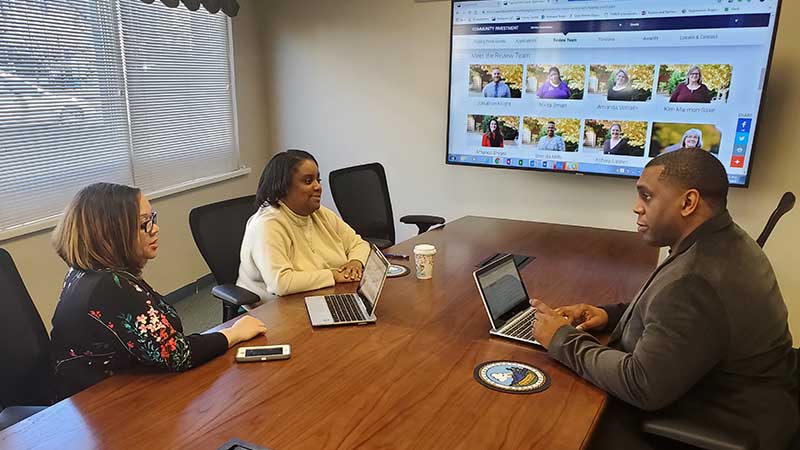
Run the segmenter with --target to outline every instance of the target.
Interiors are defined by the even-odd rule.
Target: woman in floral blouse
[[[266,332],[263,322],[250,316],[242,317],[231,327],[215,333],[184,335],[181,322],[176,312],[140,275],[147,261],[156,257],[159,240],[156,214],[138,189],[117,184],[97,183],[84,188],[73,199],[53,235],[53,244],[60,257],[70,266],[53,320],[52,338],[56,362],[55,368],[58,393],[62,398],[70,396],[121,370],[141,366],[176,372],[188,370],[224,353],[231,346]]]

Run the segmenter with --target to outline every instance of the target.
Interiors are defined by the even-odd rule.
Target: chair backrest
[[[791,192],[784,193],[775,209],[770,216],[763,230],[756,241],[760,247],[763,247],[780,218],[794,207],[796,199],[794,194]]]
[[[52,398],[52,361],[50,351],[50,339],[43,323],[23,282],[11,255],[4,249],[0,248],[0,302],[2,302],[2,314],[0,314],[0,355],[4,358],[0,372],[0,403],[3,407],[23,405],[50,405]]]
[[[259,208],[255,204],[255,195],[251,195],[197,207],[191,210],[189,217],[190,226],[194,240],[200,252],[210,269],[218,284],[231,284],[237,281],[240,261],[240,251],[247,221]]]
[[[393,246],[395,242],[395,235],[393,215],[385,171],[381,163],[372,163],[335,170],[329,174],[329,183],[332,195],[337,208],[343,220],[365,239],[370,238],[384,239],[390,241]]]

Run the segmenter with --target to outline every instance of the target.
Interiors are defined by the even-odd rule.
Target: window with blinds
[[[51,225],[77,190],[90,183],[105,181],[135,185],[148,194],[166,191],[239,169],[231,64],[230,21],[225,15],[150,4],[135,0],[0,0],[0,239]]]

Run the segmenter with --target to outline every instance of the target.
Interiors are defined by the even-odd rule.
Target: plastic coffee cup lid
[[[436,249],[435,246],[428,244],[420,244],[415,246],[413,250],[415,254],[428,255],[432,255],[436,253]]]

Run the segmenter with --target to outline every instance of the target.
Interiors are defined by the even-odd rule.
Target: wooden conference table
[[[635,233],[487,218],[466,217],[392,247],[390,252],[411,254],[414,244],[425,242],[438,247],[433,280],[417,280],[413,275],[388,280],[376,310],[378,324],[311,329],[301,294],[269,302],[250,313],[267,323],[268,335],[243,345],[292,344],[290,360],[242,364],[234,362],[235,349],[204,365],[182,374],[118,374],[0,433],[1,449],[215,449],[234,437],[275,450],[336,448],[341,449],[583,449],[604,408],[606,395],[535,348],[488,336],[489,321],[471,276],[475,264],[500,250],[537,257],[520,270],[530,294],[556,306],[581,301],[598,304],[630,300],[657,262],[657,250],[645,245]],[[553,383],[544,393],[513,395],[487,389],[473,380],[473,368],[482,361],[510,359],[535,365],[550,374]],[[341,285],[320,292],[351,292],[355,285]]]

